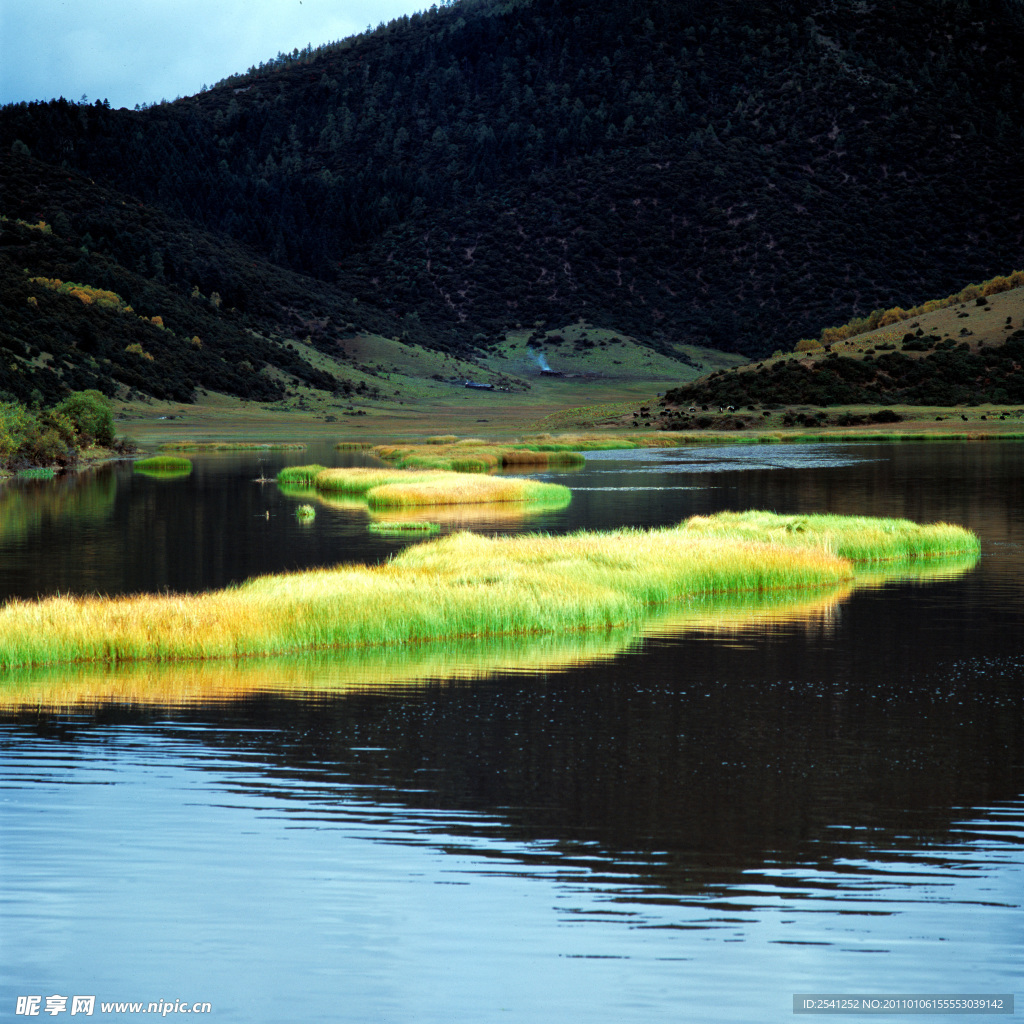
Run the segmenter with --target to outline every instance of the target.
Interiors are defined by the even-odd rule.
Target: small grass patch
[[[385,521],[369,522],[367,529],[371,532],[384,535],[428,535],[438,533],[440,529],[440,524],[434,522],[415,520],[408,521]]]
[[[208,452],[213,451],[286,450],[302,450],[306,448],[305,443],[291,442],[216,442],[176,441],[159,444],[159,451],[185,451]]]
[[[475,439],[458,440],[444,436],[427,440],[425,444],[379,445],[372,450],[378,457],[401,468],[447,470],[461,472],[484,473],[500,469],[527,469],[534,471],[558,467],[583,466],[585,457],[568,444],[512,443],[506,444],[494,444]]]
[[[563,508],[572,499],[569,489],[559,485],[513,477],[471,476],[461,472],[431,470],[421,471],[381,468],[354,467],[325,470],[315,477],[316,488],[325,493],[363,497],[371,508],[393,508],[414,506],[510,503],[523,503]]]
[[[16,478],[24,480],[53,480],[56,474],[54,469],[50,467],[34,467],[23,469],[17,471]]]
[[[464,532],[410,547],[384,564],[347,566],[257,578],[225,590],[193,596],[168,594],[110,599],[58,597],[37,601],[11,601],[0,610],[0,666],[242,657],[307,650],[415,643],[431,640],[608,629],[643,622],[655,607],[726,593],[753,593],[834,587],[857,579],[853,560],[838,553],[849,549],[875,561],[977,551],[977,538],[969,531],[948,525],[920,526],[901,520],[883,520],[866,549],[860,537],[867,521],[862,517],[775,516],[761,512],[696,518],[673,528],[487,538]]]
[[[296,508],[295,512],[296,518],[302,521],[310,522],[315,518],[316,512],[315,507],[309,504],[302,504]]]
[[[189,458],[161,455],[135,461],[133,467],[134,471],[151,474],[186,474],[192,471],[192,463]]]
[[[286,467],[279,471],[276,477],[277,484],[295,487],[309,487],[314,485],[316,477],[328,467],[317,464],[302,465]]]

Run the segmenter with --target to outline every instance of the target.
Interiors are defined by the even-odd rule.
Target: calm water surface
[[[682,609],[629,633],[290,659],[250,665],[150,667],[116,675],[88,669],[16,674],[0,683],[0,1013],[12,1019],[20,995],[96,995],[95,1020],[130,1020],[133,1014],[101,1011],[101,1001],[211,1002],[210,1019],[227,1022],[789,1021],[794,992],[1014,993],[1024,945],[1024,446],[1005,444],[697,449],[594,454],[583,471],[549,476],[574,488],[570,507],[531,518],[456,518],[442,526],[498,532],[670,524],[690,514],[745,508],[896,515],[964,523],[982,536],[982,559],[875,578],[851,592]],[[301,497],[253,480],[287,463],[344,461],[328,448],[283,455],[198,457],[189,477],[156,481],[119,466],[57,485],[9,485],[0,492],[0,597],[217,588],[256,573],[385,557],[404,545],[368,533],[362,508],[321,505],[311,526],[293,517]]]

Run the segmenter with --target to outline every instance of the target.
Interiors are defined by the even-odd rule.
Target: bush
[[[114,442],[114,423],[110,401],[98,391],[90,389],[85,391],[75,392],[58,404],[53,411],[63,414],[69,418],[74,426],[75,431],[83,443],[87,444],[92,441],[107,448]]]

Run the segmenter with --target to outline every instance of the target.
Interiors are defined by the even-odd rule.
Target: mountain
[[[827,421],[826,406],[976,406],[987,403],[1024,407],[1024,270],[965,288],[946,299],[932,301],[898,319],[881,318],[882,323],[849,336],[841,327],[824,330],[825,344],[801,342],[796,351],[735,368],[723,368],[665,393],[653,421],[666,430],[726,424],[739,430],[783,407],[783,425],[821,425]],[[886,423],[903,418],[887,408],[868,413],[840,412],[838,422],[845,426],[867,421]],[[1018,420],[1024,412],[1018,407],[1012,414]]]
[[[628,334],[662,351],[692,343],[760,358],[829,322],[914,301],[1017,266],[1024,236],[1021,147],[1024,142],[1024,8],[1020,0],[893,0],[795,0],[786,4],[748,0],[593,0],[584,10],[567,0],[463,0],[344,41],[280,57],[187,99],[133,111],[59,101],[0,108],[0,151],[89,178],[89,189],[67,180],[59,197],[29,186],[22,171],[3,195],[3,213],[30,223],[42,217],[64,236],[85,237],[90,261],[109,261],[196,313],[189,296],[218,294],[241,317],[266,315],[264,282],[281,268],[303,320],[319,325],[320,344],[338,343],[348,323],[462,355],[494,348],[517,326],[556,328],[579,321]],[[132,204],[229,242],[229,261],[177,250],[153,213],[127,218]],[[228,363],[254,362],[225,343]],[[255,361],[271,360],[254,340]]]

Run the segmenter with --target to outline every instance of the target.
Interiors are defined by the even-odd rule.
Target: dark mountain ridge
[[[1020,203],[1024,133],[1024,6],[1017,0],[931,0],[877,4],[854,0],[797,0],[788,4],[711,0],[595,0],[584,9],[565,0],[459,4],[396,21],[362,37],[276,61],[186,100],[134,112],[68,103],[19,104],[0,109],[0,145],[70,169],[260,252],[267,261],[320,280],[412,340],[439,347],[489,346],[519,322],[556,325],[582,318],[661,345],[689,342],[759,356],[849,316],[915,301],[1019,265],[1024,229]],[[220,262],[184,267],[153,238],[125,238],[91,219],[89,233],[126,269],[180,292],[245,291]],[[4,213],[25,218],[42,215],[43,200],[16,192],[4,195]],[[91,215],[85,209],[68,215],[79,232]]]

